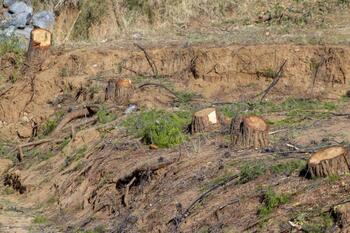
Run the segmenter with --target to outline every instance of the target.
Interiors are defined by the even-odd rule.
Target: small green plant
[[[9,186],[5,186],[5,187],[2,193],[5,195],[10,195],[16,193],[16,192],[13,188]]]
[[[323,213],[319,216],[317,216],[311,219],[305,220],[306,221],[302,224],[304,233],[305,232],[315,233],[324,232],[329,232],[329,230],[331,230],[334,225],[334,220],[331,214],[329,213]]]
[[[176,94],[178,98],[177,102],[178,101],[181,104],[187,104],[193,100],[194,98],[200,96],[197,94],[192,92],[182,91],[177,91]]]
[[[257,71],[257,74],[260,76],[266,77],[267,78],[274,79],[278,76],[278,72],[275,71],[271,68],[265,68],[267,69],[263,69],[262,71]]]
[[[106,106],[102,106],[97,113],[98,121],[99,123],[104,124],[108,123],[116,119],[116,115],[112,113],[108,112],[108,110],[104,107]]]
[[[190,113],[186,112],[181,112],[171,113],[163,111],[145,111],[147,112],[142,112],[131,117],[122,124],[139,138],[140,136],[145,144],[154,144],[160,147],[165,148],[172,147],[182,143],[186,138],[186,136],[183,132],[184,128],[190,121]]]
[[[68,138],[66,138],[58,145],[58,149],[61,150],[62,150],[70,143],[71,139],[69,136]]]
[[[42,127],[42,134],[43,136],[47,136],[52,132],[53,132],[55,128],[56,128],[64,114],[62,111],[58,111],[60,112],[56,112],[54,116],[46,121]]]
[[[35,216],[34,220],[33,218],[33,223],[36,224],[41,225],[46,224],[48,220],[47,219],[45,216],[39,215],[37,216]]]
[[[284,194],[279,194],[274,192],[270,186],[264,193],[263,196],[263,200],[262,204],[259,208],[258,210],[258,214],[261,218],[265,218],[266,217],[272,213],[274,209],[278,208],[281,205],[288,203],[290,200],[290,195]]]
[[[69,69],[66,67],[64,67],[60,69],[59,74],[60,77],[68,77],[70,74]]]
[[[61,169],[63,169],[69,166],[72,162],[77,161],[78,161],[84,157],[87,150],[87,147],[84,146],[84,147],[79,148],[73,155],[69,156],[66,157],[64,161],[63,168]]]
[[[295,160],[275,165],[273,165],[270,169],[273,174],[284,174],[289,176],[290,175],[295,171],[299,171],[305,167],[306,166],[306,162],[302,160]]]
[[[265,174],[266,170],[265,165],[261,163],[257,163],[253,164],[246,164],[240,168],[240,174],[239,183],[243,184],[246,183],[247,183],[255,179],[264,174]]]
[[[10,38],[3,40],[0,41],[0,57],[6,54],[13,54],[21,56],[25,55],[24,54],[24,50],[21,46],[19,39],[15,37],[11,38]]]
[[[338,175],[331,175],[327,177],[328,182],[331,183],[336,183],[337,182],[342,178]]]

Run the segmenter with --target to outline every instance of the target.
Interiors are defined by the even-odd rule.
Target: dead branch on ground
[[[280,67],[274,78],[272,82],[268,87],[268,88],[264,90],[264,91],[260,93],[256,96],[255,97],[255,98],[261,96],[262,96],[260,100],[261,103],[264,99],[269,93],[273,88],[279,81],[282,76],[283,71],[285,64],[286,66],[287,60],[286,58],[285,60]]]
[[[144,48],[136,43],[134,43],[135,46],[141,50],[144,54],[149,65],[150,66],[153,73],[154,77],[157,77],[158,75],[158,70],[156,65],[155,64],[155,63]]]
[[[155,83],[145,83],[138,87],[138,89],[142,89],[149,86],[154,86],[159,87],[164,89],[173,95],[177,98],[178,98],[177,94],[173,91],[168,88],[164,85]]]
[[[219,184],[215,185],[205,192],[203,193],[190,204],[188,208],[181,213],[181,215],[177,216],[169,221],[168,223],[172,223],[176,226],[180,226],[179,225],[185,218],[189,216],[194,207],[199,203],[203,201],[203,199],[213,192],[214,191],[229,184],[234,180],[238,178],[239,178],[239,174],[234,174],[236,175],[233,175],[223,182]]]

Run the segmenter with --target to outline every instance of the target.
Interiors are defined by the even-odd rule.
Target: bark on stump
[[[30,41],[26,59],[27,59],[27,63],[34,66],[39,65],[41,65],[46,58],[47,58],[52,42],[52,34],[48,30],[37,28],[38,29],[33,29],[31,33]]]
[[[308,171],[311,177],[325,177],[333,175],[340,175],[345,174],[350,172],[349,164],[350,160],[349,154],[349,150],[346,148],[338,146],[333,146],[335,147],[330,147],[319,151],[313,154],[310,158],[308,162]]]
[[[108,81],[105,91],[105,101],[107,101],[114,100],[115,96],[116,88],[116,84],[115,80],[108,80]]]
[[[208,109],[204,109],[193,114],[191,126],[190,124],[190,130],[191,134],[209,131],[212,127],[212,126],[217,124],[218,122],[217,113],[215,108],[206,108]]]
[[[336,218],[337,222],[343,230],[350,230],[350,203],[346,203],[344,204],[340,204],[333,207],[333,213]]]
[[[263,118],[256,116],[249,116],[241,117],[243,116],[238,116],[232,120],[230,129],[231,135],[231,139],[233,147],[242,149],[255,148],[255,149],[268,147],[269,143],[269,127]]]
[[[117,79],[115,90],[115,100],[117,104],[128,104],[131,97],[133,93],[133,88],[131,80],[127,79],[119,79],[118,81]]]

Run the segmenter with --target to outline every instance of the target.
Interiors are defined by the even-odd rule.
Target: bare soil
[[[331,228],[336,232],[342,232],[335,219],[324,218],[334,205],[349,200],[349,176],[315,179],[308,179],[300,174],[301,170],[275,172],[271,167],[293,161],[306,161],[312,152],[331,145],[347,145],[350,140],[349,127],[349,101],[344,96],[349,87],[349,48],[345,46],[302,46],[296,45],[212,46],[208,45],[188,46],[184,45],[142,44],[154,65],[150,65],[143,51],[131,44],[112,45],[107,43],[97,47],[91,46],[73,49],[61,47],[55,48],[39,70],[30,77],[25,75],[13,84],[6,83],[0,98],[1,138],[10,149],[6,155],[15,161],[5,174],[17,173],[26,191],[22,194],[6,186],[0,196],[0,204],[4,203],[0,213],[1,228],[6,232],[76,232],[89,229],[102,229],[106,232],[297,232],[288,221],[309,229],[326,232]],[[166,111],[175,111],[184,108],[193,112],[204,107],[216,107],[245,102],[259,104],[260,100],[257,96],[270,85],[285,60],[283,74],[264,100],[277,106],[290,97],[341,103],[337,109],[304,109],[320,113],[329,113],[322,117],[306,114],[295,122],[282,125],[271,124],[271,148],[264,150],[233,150],[230,146],[228,131],[230,119],[224,119],[222,129],[207,133],[189,136],[185,143],[170,149],[151,148],[125,129],[120,123],[129,117],[124,112],[126,106],[119,107],[112,104],[111,110],[118,117],[109,123],[83,124],[92,118],[87,117],[70,122],[57,134],[41,135],[37,138],[30,138],[33,122],[39,125],[39,131],[44,129],[47,121],[57,114],[65,114],[85,105],[111,105],[104,102],[104,90],[109,79],[130,78],[137,89],[131,102],[139,107],[141,111],[160,108]],[[264,190],[269,188],[289,196],[289,202],[275,207],[267,217],[258,214],[263,202]],[[21,163],[16,160],[17,145],[37,140],[51,138],[51,142],[23,149],[24,159]],[[267,170],[243,183],[242,168],[246,165],[252,166],[257,164]],[[289,118],[291,113],[286,110],[261,113],[268,122]],[[178,101],[180,94],[190,92],[195,96],[184,104]],[[72,133],[72,138],[64,147],[59,139],[70,138]],[[140,89],[136,87],[149,83],[156,84]],[[81,124],[73,134],[71,125]],[[212,189],[209,193],[194,203],[202,194]]]

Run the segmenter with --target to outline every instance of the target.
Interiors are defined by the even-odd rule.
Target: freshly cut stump
[[[348,149],[340,146],[333,146],[335,147],[330,147],[319,151],[313,154],[310,158],[308,162],[308,171],[312,177],[325,177],[333,175],[340,175],[345,174],[350,172],[349,164],[350,160],[349,153]]]
[[[192,134],[196,133],[209,131],[212,127],[212,126],[217,124],[218,122],[217,113],[215,108],[206,108],[208,109],[204,109],[193,114],[191,126],[190,124],[190,131]]]
[[[43,29],[38,28],[33,30],[32,29],[29,46],[27,53],[27,61],[28,63],[33,65],[37,65],[41,63],[46,59],[50,49],[52,42],[52,35],[50,31]]]
[[[116,83],[115,92],[115,100],[117,103],[118,104],[128,104],[131,97],[133,93],[133,88],[131,80],[127,79],[118,79]]]
[[[231,135],[231,139],[233,147],[242,149],[253,148],[266,148],[269,144],[269,127],[263,118],[256,116],[249,116],[241,117],[243,116],[238,116],[232,120],[230,129]]]

